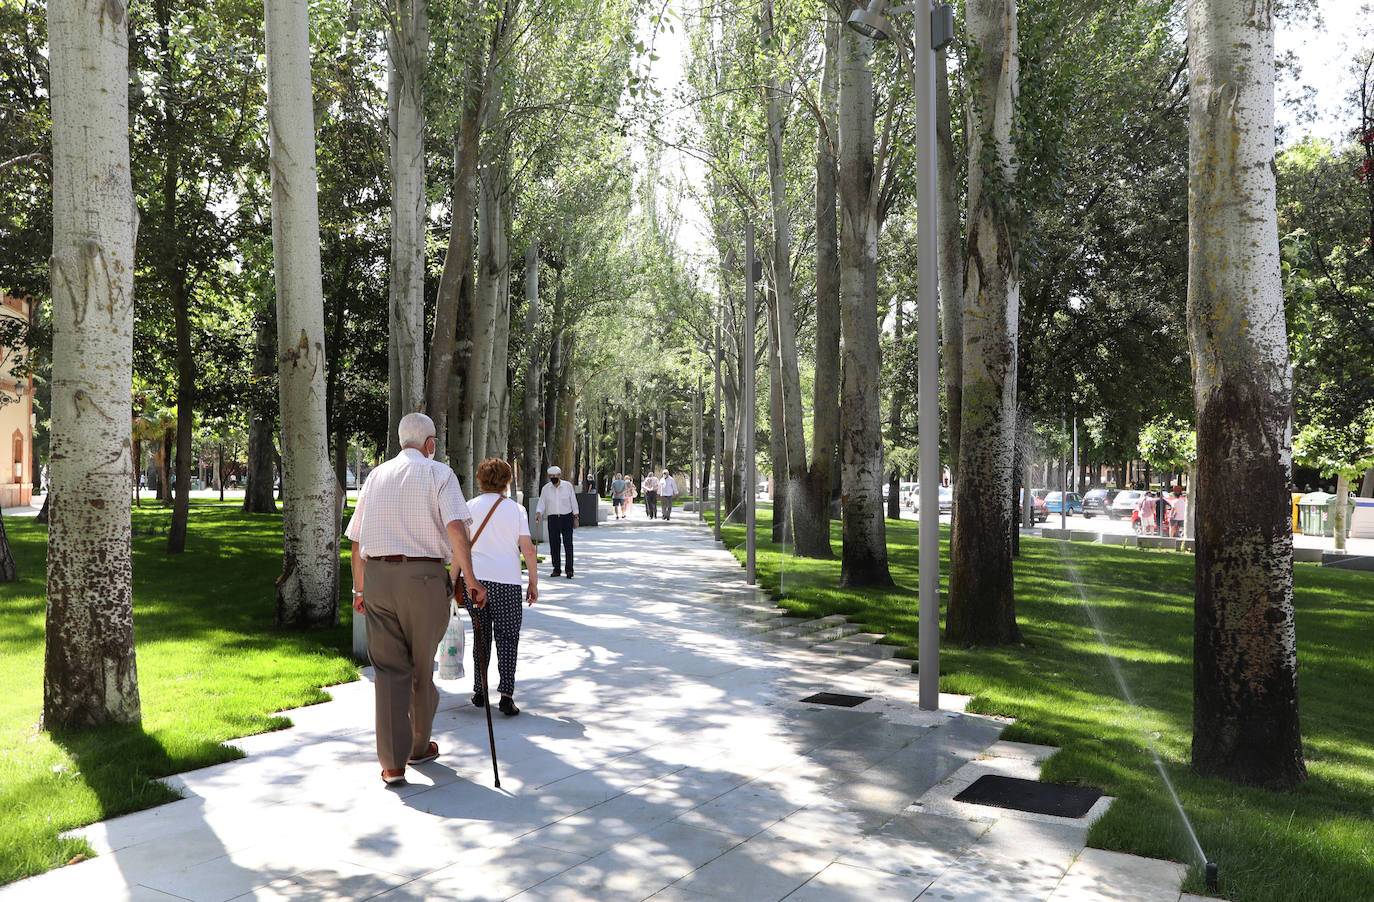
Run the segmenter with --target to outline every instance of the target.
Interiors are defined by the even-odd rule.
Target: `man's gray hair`
[[[436,428],[432,419],[425,414],[416,412],[405,415],[399,422],[398,431],[398,437],[402,448],[420,448],[427,439],[436,435]]]

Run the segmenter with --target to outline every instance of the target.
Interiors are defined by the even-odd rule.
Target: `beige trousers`
[[[376,739],[379,760],[384,770],[404,769],[409,757],[422,755],[427,748],[440,696],[432,678],[437,649],[450,619],[448,572],[442,563],[419,561],[393,562],[371,559],[365,563],[364,598],[368,651],[375,671]]]

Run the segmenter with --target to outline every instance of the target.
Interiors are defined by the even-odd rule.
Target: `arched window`
[[[22,481],[24,460],[24,442],[23,435],[20,430],[15,430],[13,437],[13,474],[16,482]]]

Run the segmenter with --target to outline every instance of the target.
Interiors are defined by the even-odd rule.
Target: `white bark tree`
[[[50,475],[51,479],[43,720],[47,730],[139,721],[141,716],[133,632],[130,499],[132,494],[130,403],[132,385],[133,279],[137,219],[129,163],[127,28],[123,4],[50,0],[47,8],[50,61],[53,163],[53,248],[51,264],[53,343]]]
[[[960,454],[954,513],[947,634],[951,642],[974,644],[1009,643],[1020,638],[1015,618],[1012,535],[1015,513],[1012,492],[1020,274],[1014,227],[1017,170],[1013,142],[1018,73],[1017,42],[1017,6],[1015,0],[971,0],[966,6],[966,27],[971,47],[969,73],[972,102],[968,117],[967,231],[963,280],[963,340]]]
[[[765,97],[765,112],[767,128],[767,156],[773,226],[772,257],[774,295],[770,309],[770,354],[778,358],[779,417],[774,419],[783,426],[779,448],[785,453],[782,458],[775,458],[774,471],[785,484],[775,487],[775,507],[782,510],[783,532],[790,535],[790,520],[795,504],[805,500],[804,489],[808,479],[801,384],[798,363],[794,283],[792,269],[792,223],[784,155],[784,138],[791,110],[788,98],[792,92],[792,83],[779,78],[777,69],[789,61],[780,54],[777,60],[770,58]],[[782,40],[775,27],[773,0],[763,0],[760,21],[760,36],[765,46],[778,47]]]
[[[397,427],[402,415],[419,410],[424,400],[424,265],[426,202],[423,141],[425,126],[423,87],[428,56],[429,32],[425,0],[397,0],[388,6],[388,124],[391,172],[391,260],[389,314],[389,359],[390,385],[388,457],[400,451]]]
[[[1189,88],[1189,262],[1188,317],[1198,441],[1198,477],[1191,504],[1196,507],[1193,767],[1199,772],[1277,789],[1289,789],[1306,778],[1299,728],[1289,486],[1291,475],[1291,381],[1279,257],[1274,166],[1274,36],[1272,4],[1232,0],[1190,0],[1188,14]]]
[[[277,581],[276,618],[278,625],[293,627],[327,627],[338,623],[339,536],[338,488],[329,459],[325,404],[325,355],[314,127],[306,4],[291,0],[265,0],[274,272],[277,305],[284,545],[283,572]]]
[[[879,187],[875,174],[873,77],[869,66],[873,41],[850,28],[841,30],[839,61],[839,200],[842,355],[841,413],[842,585],[891,585],[882,501],[883,449],[878,383],[880,371],[880,347],[877,318],[877,254]]]

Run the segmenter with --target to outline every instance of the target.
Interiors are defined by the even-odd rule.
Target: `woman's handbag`
[[[450,598],[451,610],[450,621],[441,643],[438,674],[440,679],[450,680],[464,678],[465,630],[456,600]]]

